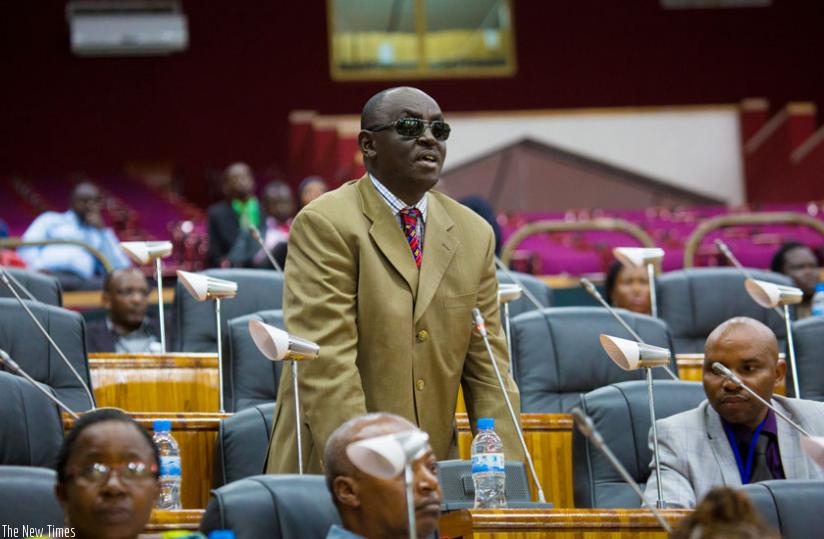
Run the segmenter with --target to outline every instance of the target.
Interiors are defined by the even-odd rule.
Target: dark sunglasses
[[[443,141],[447,140],[450,134],[451,130],[450,126],[446,122],[440,121],[427,122],[422,119],[416,118],[402,118],[392,122],[366,129],[369,131],[380,131],[391,127],[395,127],[397,133],[402,136],[409,137],[419,137],[424,133],[427,127],[429,127],[434,138],[439,141]]]
[[[68,475],[69,479],[80,480],[88,484],[100,484],[107,480],[109,476],[113,471],[117,472],[119,477],[123,482],[130,483],[141,481],[152,477],[156,477],[158,469],[156,465],[149,465],[141,461],[134,461],[116,466],[111,466],[100,463],[94,463],[81,467],[72,469]]]

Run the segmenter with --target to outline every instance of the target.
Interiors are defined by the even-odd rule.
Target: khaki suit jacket
[[[320,473],[323,450],[331,433],[346,420],[367,412],[384,411],[402,415],[428,433],[437,459],[457,458],[457,434],[454,418],[458,387],[462,385],[473,430],[479,417],[494,417],[509,460],[522,459],[522,453],[482,339],[473,333],[471,310],[477,306],[483,314],[493,350],[517,413],[520,409],[517,388],[511,377],[500,321],[494,260],[494,237],[489,225],[474,213],[441,193],[429,191],[421,269],[417,269],[408,243],[394,214],[366,175],[320,197],[297,214],[291,229],[285,279],[284,312],[287,331],[320,344],[320,355],[315,361],[299,363],[299,374],[303,457],[307,473]],[[294,396],[289,368],[280,379],[273,431],[267,462],[267,473],[294,473],[297,469]]]

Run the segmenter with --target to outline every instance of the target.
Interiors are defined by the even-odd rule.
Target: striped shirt
[[[370,174],[370,179],[378,192],[389,206],[397,220],[399,226],[402,230],[402,224],[400,211],[407,208],[416,208],[421,212],[422,218],[418,220],[417,227],[416,226],[421,249],[422,250],[423,246],[425,227],[425,223],[427,216],[427,198],[426,194],[415,204],[410,206],[397,197],[376,178]]]

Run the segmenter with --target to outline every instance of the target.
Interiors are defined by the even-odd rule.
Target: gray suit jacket
[[[663,497],[666,503],[684,507],[692,507],[711,489],[721,485],[735,487],[742,485],[736,461],[718,414],[705,399],[697,408],[657,421]],[[779,450],[786,479],[824,479],[824,471],[805,455],[800,445],[801,435],[777,416]],[[795,399],[790,399],[775,395],[771,403],[812,435],[824,435],[824,403]],[[650,463],[651,475],[646,485],[645,496],[646,503],[655,504],[657,497],[657,480],[654,470],[654,463]]]

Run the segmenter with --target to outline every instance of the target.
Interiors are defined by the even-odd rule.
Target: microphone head
[[[739,385],[743,385],[743,384],[736,374],[726,367],[717,361],[712,363],[711,367],[714,372],[719,375],[726,378],[735,383]]]
[[[204,301],[208,299],[215,299],[234,298],[237,294],[238,285],[234,282],[213,277],[207,275],[178,270],[177,273],[178,278],[190,294],[199,301]]]
[[[593,283],[587,278],[583,276],[579,282],[583,287],[590,295],[594,295],[598,293],[597,289]]]
[[[485,322],[482,315],[480,310],[476,307],[472,309],[473,325],[475,331],[482,336],[486,336],[487,334],[485,326]]]
[[[599,338],[601,345],[614,363],[624,370],[630,371],[642,368],[650,368],[668,365],[670,358],[670,350],[663,348],[603,334]]]
[[[637,267],[643,266],[649,263],[655,263],[659,261],[664,257],[665,253],[663,249],[655,247],[650,248],[638,247],[617,247],[613,249],[613,254],[624,266]]]
[[[795,287],[777,284],[765,281],[749,278],[745,280],[745,288],[752,299],[761,306],[765,308],[769,308],[800,303],[803,298],[803,293],[801,289]]]
[[[171,241],[128,241],[119,243],[121,248],[136,264],[146,264],[158,258],[163,258],[171,255],[173,248]]]

